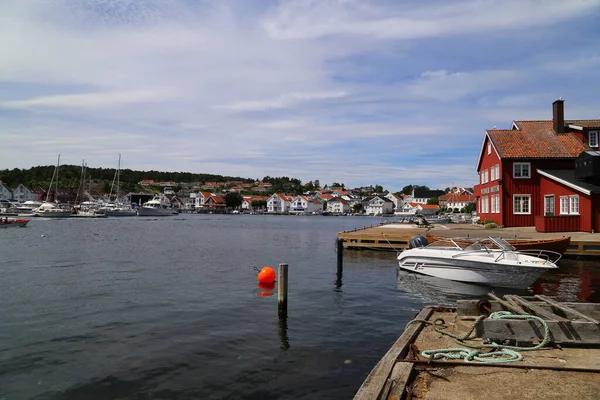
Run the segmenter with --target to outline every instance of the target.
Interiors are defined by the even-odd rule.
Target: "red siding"
[[[543,197],[540,192],[540,176],[537,172],[537,169],[572,169],[574,166],[574,160],[533,160],[521,161],[507,160],[502,163],[502,178],[503,183],[502,188],[502,225],[506,227],[531,226],[535,226],[535,216],[543,215]],[[531,195],[531,213],[527,215],[513,214],[513,196],[516,194]],[[530,162],[531,170],[531,178],[523,179],[517,179],[513,178],[513,164],[516,162]]]
[[[478,174],[487,169],[489,179],[487,183],[481,184],[481,175],[479,175],[479,180],[478,184],[474,186],[474,194],[478,200],[476,204],[478,217],[479,216],[482,221],[487,220],[495,221],[498,225],[502,225],[502,213],[503,209],[502,200],[500,202],[500,213],[491,213],[491,196],[499,193],[502,198],[501,188],[499,180],[491,180],[491,166],[500,165],[500,177],[502,177],[502,167],[500,159],[492,145],[491,154],[488,154],[487,145],[488,147],[489,139],[486,135],[482,150],[483,153],[479,167]],[[489,213],[482,213],[480,208],[481,206],[481,197],[487,197],[489,206],[488,205]],[[496,187],[500,186],[500,191],[494,192],[491,191],[492,187]],[[482,191],[488,191],[488,193],[482,193]]]
[[[557,217],[545,217],[548,218],[555,218],[560,221],[550,223],[546,223],[546,229],[555,229],[542,231],[545,232],[582,231],[590,232],[595,229],[594,225],[598,219],[598,208],[593,206],[593,204],[598,204],[600,196],[591,196],[549,179],[545,177],[541,177],[540,182],[541,199],[539,204],[541,211],[540,216],[543,215],[544,207],[544,195],[555,195],[555,208],[554,213]],[[560,216],[560,196],[570,196],[572,195],[578,195],[579,199],[579,216]],[[577,220],[577,225],[571,226],[568,222],[561,220],[567,218]],[[539,228],[536,220],[536,230]]]
[[[540,216],[535,216],[535,228],[537,232],[572,232],[579,231],[580,221],[580,216],[554,216],[550,217]]]

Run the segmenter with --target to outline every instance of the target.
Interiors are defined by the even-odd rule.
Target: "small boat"
[[[4,228],[17,227],[25,227],[30,220],[31,219],[25,218],[17,218],[9,219],[6,217],[1,219],[0,220],[0,229]]]
[[[538,279],[547,270],[558,268],[556,262],[561,258],[561,254],[545,250],[530,250],[518,251],[501,237],[489,237],[485,239],[461,239],[457,241],[451,238],[430,243],[424,236],[419,236],[410,240],[410,248],[400,253],[397,257],[399,268],[409,271],[431,276],[462,282],[514,288],[526,289]]]
[[[517,250],[547,250],[559,253],[561,255],[565,253],[570,243],[570,237],[564,237],[560,238],[534,239],[504,239]],[[430,235],[426,233],[426,237],[429,243],[441,240],[445,240],[449,238]],[[455,241],[460,241],[460,238],[454,238]],[[466,241],[473,240],[468,238],[467,237]]]
[[[33,212],[39,217],[54,218],[66,218],[71,216],[72,212],[70,209],[65,209],[60,207],[58,203],[45,202]]]

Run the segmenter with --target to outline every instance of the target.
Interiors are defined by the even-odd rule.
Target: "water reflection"
[[[579,301],[600,302],[600,261],[587,259],[585,260],[578,260],[569,259],[561,261],[558,269],[549,271],[534,283],[531,288],[534,294],[543,294],[548,296],[555,297],[560,301],[569,301],[574,302]]]
[[[275,287],[275,283],[273,282],[259,282],[258,284],[257,291],[257,295],[261,297],[268,297],[273,296],[273,291]]]

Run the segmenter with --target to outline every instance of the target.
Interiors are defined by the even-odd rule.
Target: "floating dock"
[[[560,303],[544,296],[523,297],[506,295],[503,300],[490,294],[492,301],[459,300],[456,307],[424,307],[408,325],[400,337],[372,370],[354,397],[355,400],[399,400],[403,399],[456,400],[482,399],[491,400],[518,399],[562,399],[597,400],[600,396],[600,303]],[[488,339],[504,346],[513,345],[518,349],[538,346],[546,337],[549,342],[537,350],[519,352],[524,358],[520,361],[487,364],[466,362],[462,359],[424,357],[423,350],[432,350],[462,348],[464,342],[457,343],[451,335],[462,337],[470,331],[474,332],[468,344],[478,346]],[[507,309],[523,319],[497,319],[486,317],[489,313]],[[543,319],[548,327],[547,333],[539,321],[532,320],[531,316]],[[487,348],[475,350],[482,355],[495,350]],[[499,358],[483,358],[488,361]]]
[[[411,224],[391,222],[357,229],[349,231],[340,232],[337,238],[346,249],[367,249],[376,250],[399,251],[406,249],[411,238],[420,235],[430,234],[434,236],[451,237],[479,237],[498,236],[508,239],[533,239],[571,237],[571,242],[564,256],[582,257],[589,256],[600,257],[600,233],[574,232],[546,233],[535,232],[534,227],[506,228],[486,229],[481,226],[466,224],[453,224],[421,226]]]

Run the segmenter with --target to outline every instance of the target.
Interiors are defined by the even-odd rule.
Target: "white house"
[[[431,205],[418,203],[414,202],[406,202],[402,207],[402,214],[413,214],[432,215],[436,214],[439,210],[439,206],[435,205]]]
[[[351,207],[348,201],[341,197],[337,197],[332,199],[327,202],[327,212],[334,214],[345,214],[351,212]]]
[[[403,198],[391,192],[384,196],[394,203],[394,211],[400,211],[404,202]]]
[[[375,215],[392,214],[394,207],[394,203],[386,197],[380,196],[371,196],[364,199],[363,202],[363,207],[365,211],[365,214],[371,215]]]
[[[272,213],[286,213],[290,211],[291,204],[291,200],[286,195],[275,193],[267,200],[267,212]]]
[[[212,195],[212,193],[203,191],[201,191],[197,193],[194,199],[194,207],[197,209],[202,208],[206,202]]]
[[[7,200],[12,200],[13,198],[13,194],[11,190],[0,181],[0,199]]]
[[[313,199],[303,195],[297,195],[291,202],[290,208],[290,212],[297,213],[310,213],[323,211],[322,210],[321,202],[317,199]]]
[[[18,202],[33,201],[40,201],[41,197],[40,193],[36,193],[24,185],[20,183],[13,191],[13,200]]]

